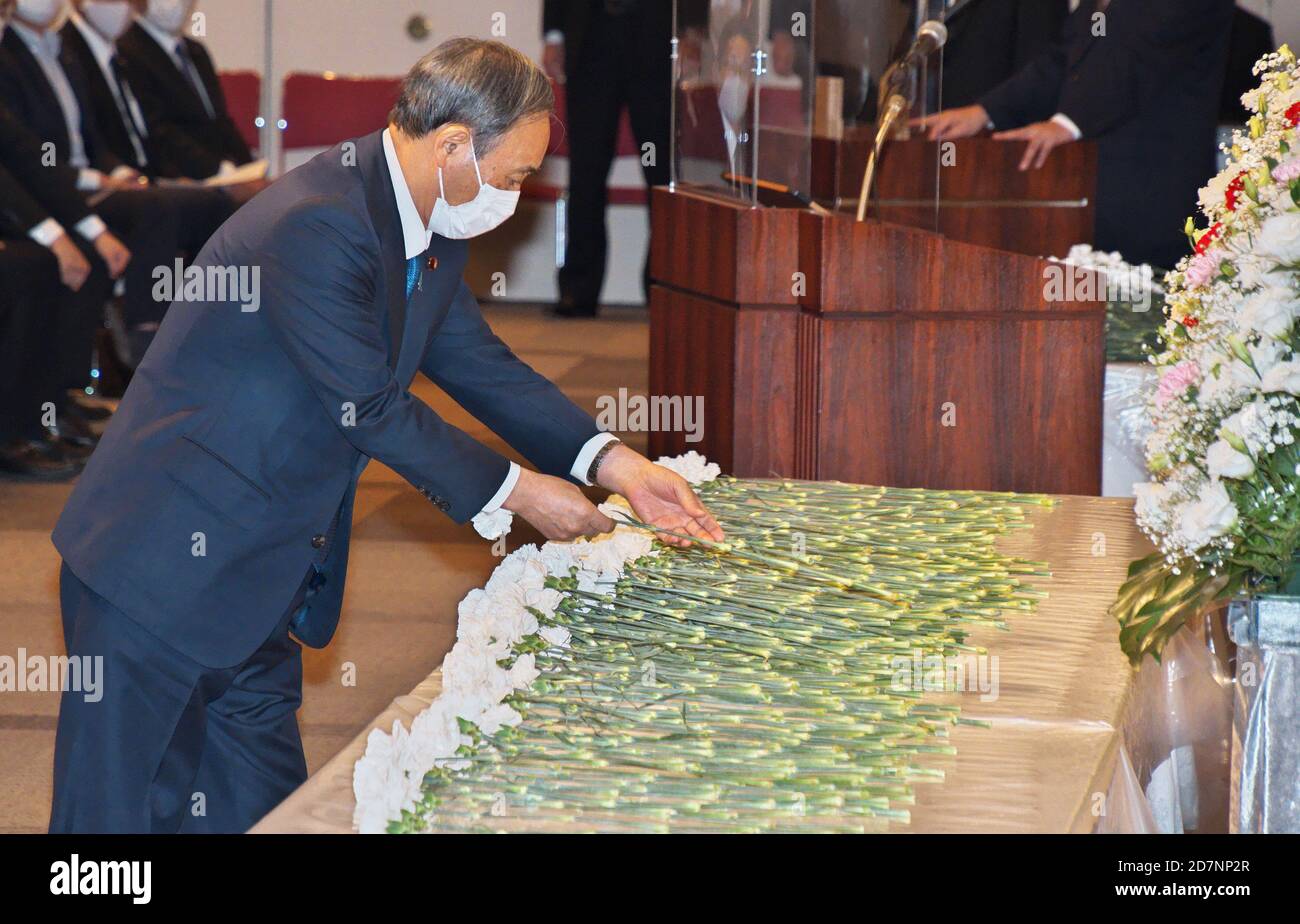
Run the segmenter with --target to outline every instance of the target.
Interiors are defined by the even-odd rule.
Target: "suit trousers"
[[[13,239],[0,241],[0,442],[21,438],[35,438],[42,435],[42,405],[47,402],[57,405],[61,391],[57,388],[51,358],[55,353],[55,325],[60,309],[60,286],[57,261],[49,250],[29,240]]]
[[[632,16],[611,16],[598,7],[581,46],[565,64],[570,167],[566,255],[558,278],[560,293],[580,305],[594,305],[600,297],[606,271],[608,240],[606,220],[608,180],[616,152],[621,110],[626,106],[637,145],[654,144],[651,164],[642,157],[642,170],[647,186],[666,185],[670,178],[670,133],[671,67],[667,51],[671,37],[670,28],[659,34]],[[643,280],[648,283],[648,256]]]
[[[144,629],[80,581],[64,563],[59,577],[63,625],[68,658],[98,658],[98,689],[93,694],[69,689],[62,692],[54,760],[54,796],[49,829],[51,833],[243,833],[306,780],[306,766],[295,712],[301,703],[301,645],[289,635],[288,624],[301,599],[291,603],[266,641],[242,665],[212,670],[185,656]],[[221,613],[196,613],[194,618],[220,620]]]

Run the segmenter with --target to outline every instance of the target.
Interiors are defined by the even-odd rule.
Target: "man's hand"
[[[107,266],[111,278],[116,279],[120,277],[125,270],[131,259],[131,253],[119,239],[107,230],[93,240],[94,247]]]
[[[565,79],[565,46],[563,42],[547,42],[543,49],[541,65],[545,73],[556,83],[563,83]]]
[[[1001,132],[994,135],[995,139],[1001,141],[1025,141],[1029,144],[1018,168],[1022,171],[1041,168],[1052,151],[1063,145],[1071,143],[1075,140],[1071,132],[1065,127],[1054,121],[1048,120],[1010,131]]]
[[[615,528],[614,522],[602,513],[584,496],[579,488],[567,481],[522,468],[519,480],[503,505],[505,509],[522,516],[548,539],[565,541],[611,531]]]
[[[50,249],[58,262],[61,283],[73,292],[80,291],[91,271],[91,265],[65,232],[50,244]]]
[[[913,119],[910,123],[912,127],[926,129],[928,139],[932,141],[956,140],[971,137],[985,130],[991,121],[988,113],[980,104],[943,111],[923,118]]]
[[[639,519],[648,524],[699,538],[722,542],[725,538],[722,529],[702,504],[688,482],[669,469],[654,464],[626,446],[618,445],[613,448],[601,463],[597,476],[600,485],[626,498]],[[660,533],[657,537],[667,544],[685,548],[691,545],[691,541]]]

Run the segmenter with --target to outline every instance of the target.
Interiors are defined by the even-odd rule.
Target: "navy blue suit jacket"
[[[323,559],[324,583],[299,634],[309,644],[323,645],[334,632],[342,597],[355,482],[369,457],[385,462],[459,523],[471,519],[495,494],[508,472],[509,461],[448,424],[407,390],[418,369],[548,475],[565,476],[597,424],[493,336],[461,276],[468,246],[436,236],[421,263],[421,285],[407,304],[404,239],[379,132],[329,150],[281,179],[244,207],[213,236],[194,266],[260,268],[260,309],[244,312],[237,300],[175,301],[61,516],[52,539],[74,574],[93,590],[180,652],[214,668],[240,663],[268,637],[313,565]]]

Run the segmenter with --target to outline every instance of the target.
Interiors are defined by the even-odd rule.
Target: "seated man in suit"
[[[211,207],[184,192],[150,188],[147,179],[136,169],[118,159],[103,141],[85,77],[75,59],[65,54],[59,30],[67,10],[62,0],[5,0],[10,12],[7,31],[0,41],[0,100],[53,150],[54,160],[76,169],[78,187],[111,229],[121,234],[134,258],[119,268],[125,284],[124,319],[134,343],[135,362],[142,355],[167,305],[153,298],[154,272],[158,266],[171,266],[178,253],[186,249],[196,253],[215,220]],[[41,151],[42,163],[50,152]]]
[[[1198,190],[1215,172],[1215,130],[1225,72],[1234,3],[1230,0],[1084,0],[1066,23],[1064,38],[1007,81],[984,96],[978,104],[949,110],[925,120],[931,140],[962,139],[994,127],[1000,140],[1028,142],[1021,169],[1041,168],[1051,150],[1082,138],[1096,139],[1099,149],[1096,244],[1102,250],[1118,250],[1131,262],[1171,267],[1186,253],[1185,220],[1196,210]]]
[[[95,335],[102,322],[104,306],[131,255],[77,191],[77,171],[66,164],[44,161],[41,141],[0,102],[0,165],[13,180],[7,200],[7,232],[46,249],[56,262],[61,285],[56,303],[41,308],[49,314],[53,329],[41,359],[57,386],[52,399],[58,412],[54,430],[69,450],[86,455],[97,440],[91,424],[104,416],[103,410],[79,401],[88,382]]]
[[[722,532],[684,480],[619,443],[493,336],[462,277],[468,239],[497,227],[513,213],[523,180],[538,169],[549,142],[553,96],[548,78],[528,58],[503,43],[453,38],[411,69],[386,129],[342,143],[280,179],[223,225],[196,261],[204,279],[256,278],[256,293],[212,282],[169,314],[56,526],[53,539],[64,560],[60,586],[68,655],[99,657],[113,681],[97,704],[68,693],[61,699],[51,831],[245,831],[307,776],[295,714],[301,698],[301,642],[327,645],[340,618],[356,482],[371,457],[385,463],[457,523],[503,508],[522,516],[549,538],[572,538],[614,527],[575,485],[592,482],[627,497],[641,520],[686,536],[722,540]],[[523,469],[444,421],[408,390],[419,370],[538,467]],[[204,793],[204,814],[190,810],[195,793]]]
[[[161,176],[203,179],[254,159],[227,111],[225,99],[213,62],[202,44],[184,33],[189,28],[197,0],[131,0],[138,15],[135,23],[121,36],[117,46],[130,71],[132,88],[137,96],[147,128],[156,172]]]
[[[146,177],[156,177],[158,172],[148,153],[149,137],[141,109],[130,83],[129,69],[117,52],[116,41],[132,24],[132,11],[128,0],[73,0],[73,10],[60,33],[64,57],[73,59],[84,81],[102,143],[120,161]],[[182,211],[186,219],[180,226],[182,237],[178,243],[187,254],[195,255],[210,236],[236,209],[237,201],[223,189],[209,189],[195,185],[170,185],[165,192]]]
[[[56,351],[56,325],[61,305],[60,264],[53,251],[28,238],[29,231],[48,219],[43,209],[26,191],[16,178],[0,165],[0,473],[28,480],[59,481],[71,478],[81,471],[81,455],[67,452],[68,447],[44,426],[59,394],[51,360]],[[75,285],[82,286],[91,267],[69,243],[73,265],[68,267]]]

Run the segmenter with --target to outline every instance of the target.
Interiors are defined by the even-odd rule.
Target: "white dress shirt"
[[[428,250],[434,231],[421,217],[413,199],[396,153],[390,130],[386,129],[381,138],[394,190],[395,199],[401,222],[407,260],[417,257]],[[586,477],[591,462],[602,448],[618,438],[608,433],[599,433],[585,443],[574,462],[570,472],[572,477],[584,484],[591,484]],[[482,513],[492,513],[501,508],[519,480],[521,469],[517,463],[511,462],[508,474],[496,493],[483,508]]]
[[[40,33],[15,20],[9,24],[32,53],[53,89],[61,109],[69,139],[68,164],[78,169],[78,188],[84,191],[97,189],[102,181],[102,173],[89,168],[82,134],[80,129],[81,111],[75,95],[59,60],[61,40],[57,32]],[[38,243],[48,248],[65,233],[64,228],[54,218],[48,218],[29,231],[29,236]],[[77,232],[86,239],[92,241],[108,229],[97,215],[89,215],[76,225]]]

